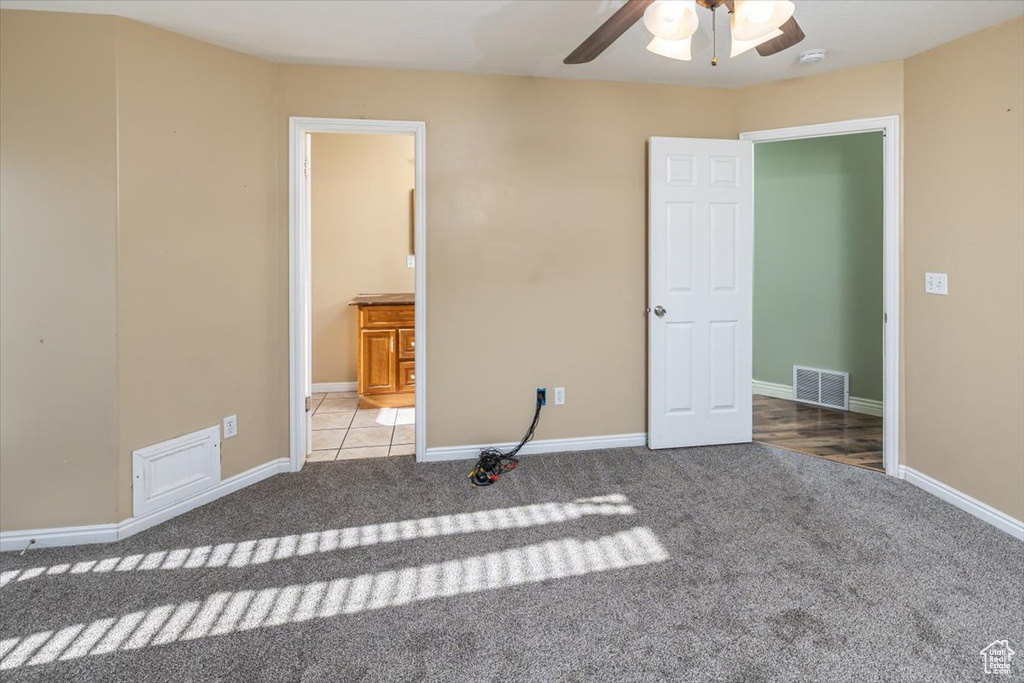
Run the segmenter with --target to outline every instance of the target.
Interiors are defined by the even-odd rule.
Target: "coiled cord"
[[[488,448],[481,451],[480,457],[468,476],[474,486],[490,486],[498,479],[500,475],[517,467],[519,462],[515,455],[533,438],[538,425],[543,402],[538,398],[532,423],[520,443],[507,453],[496,448]]]

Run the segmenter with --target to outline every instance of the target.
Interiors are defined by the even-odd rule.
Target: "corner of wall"
[[[278,234],[278,197],[277,64],[135,21],[117,17],[118,237],[117,241],[118,421],[117,493],[119,521],[132,517],[132,451],[215,424],[228,415],[238,415],[239,434],[221,446],[223,475],[227,478],[287,455],[287,416],[276,400],[286,385],[280,368],[287,359],[287,337],[276,324],[285,281],[279,277],[278,256],[287,239]]]
[[[0,9],[2,90],[3,181],[5,186],[18,176],[34,180],[3,194],[2,219],[0,333],[3,337],[0,448],[2,523],[4,529],[116,521],[116,490],[117,392],[116,251],[117,229],[116,90],[113,21],[109,16]]]

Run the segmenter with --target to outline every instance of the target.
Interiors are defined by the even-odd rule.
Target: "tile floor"
[[[358,396],[354,392],[313,394],[314,410],[312,418],[312,451],[306,462],[318,462],[360,458],[414,455],[414,411],[413,407],[369,409],[360,409]]]

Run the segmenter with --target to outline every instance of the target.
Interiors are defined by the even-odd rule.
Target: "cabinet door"
[[[398,361],[397,392],[412,392],[415,388],[415,361]]]
[[[360,351],[361,355],[360,362],[360,394],[366,394],[392,393],[396,390],[395,330],[362,330],[361,335]]]

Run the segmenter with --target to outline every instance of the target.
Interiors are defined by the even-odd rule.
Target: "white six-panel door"
[[[649,143],[649,400],[648,441],[650,448],[662,448],[749,442],[752,434],[752,278],[753,232],[752,203],[752,143],[748,141],[653,137]]]

